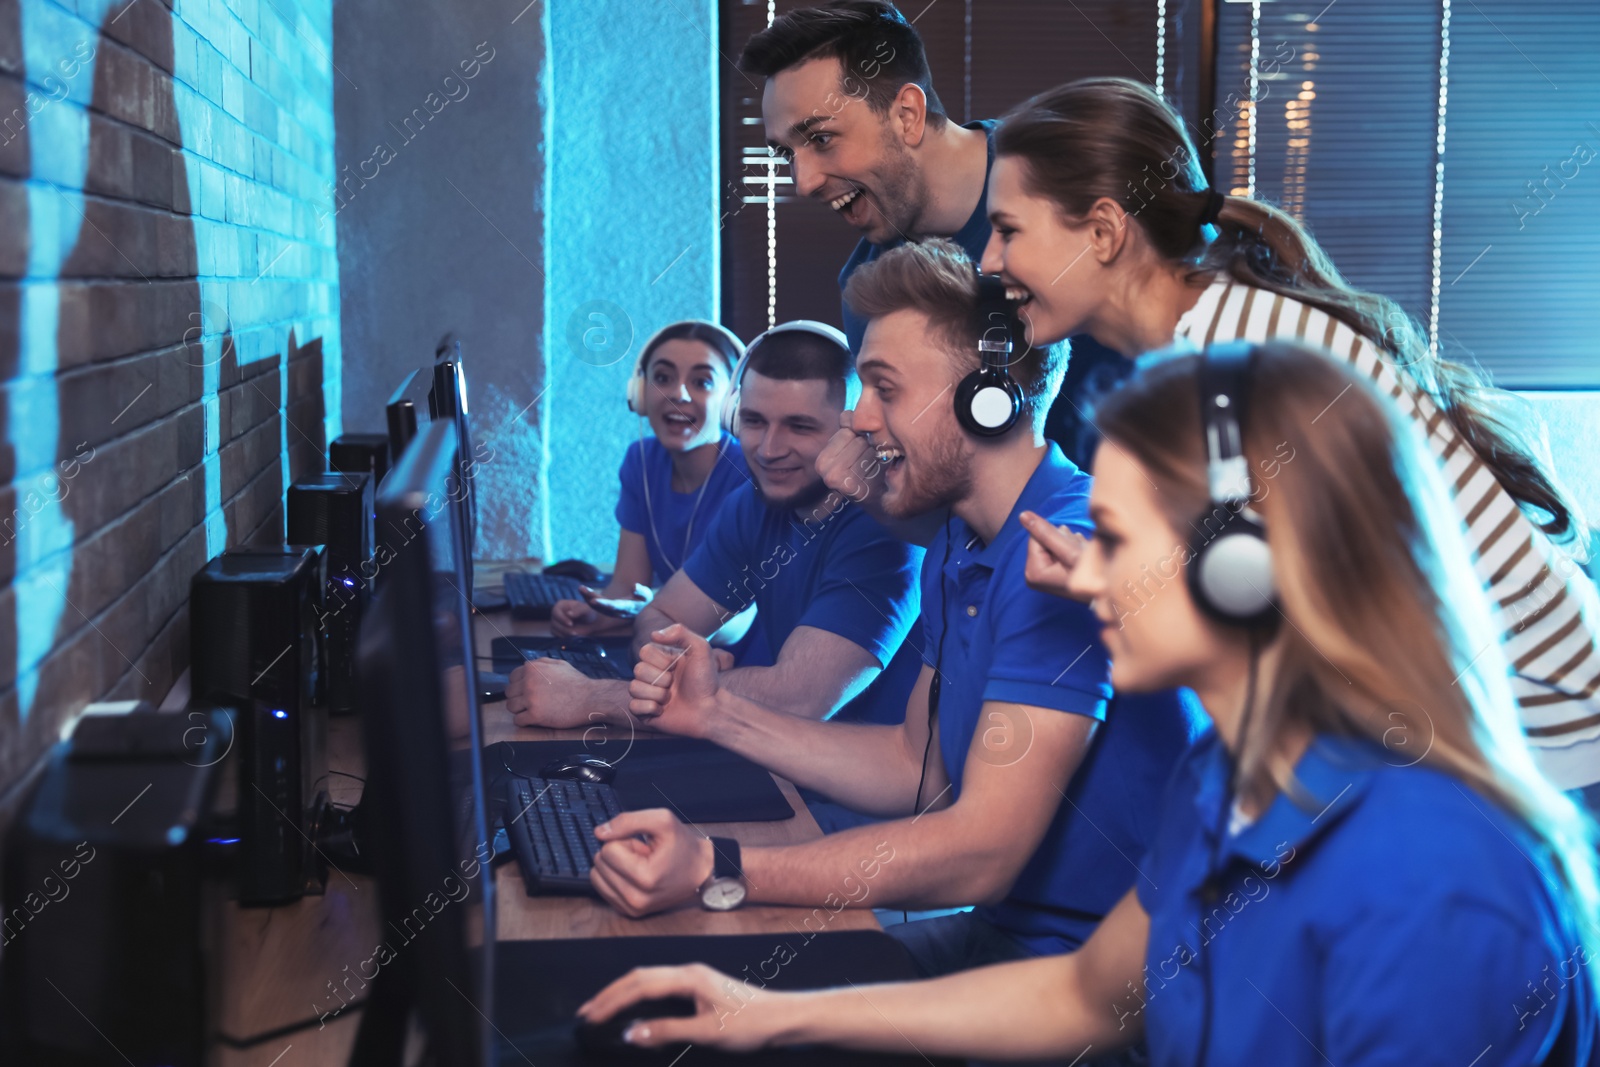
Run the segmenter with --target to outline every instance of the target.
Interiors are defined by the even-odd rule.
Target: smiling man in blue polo
[[[891,519],[949,511],[922,565],[922,670],[901,725],[817,723],[764,708],[718,685],[706,646],[679,627],[669,628],[643,653],[633,688],[633,710],[666,731],[714,739],[801,785],[888,821],[802,845],[744,849],[739,858],[751,901],[822,906],[855,862],[886,841],[896,858],[878,873],[865,905],[930,908],[978,905],[973,911],[892,926],[926,975],[1076,948],[1141,875],[1136,863],[1151,842],[1162,785],[1201,724],[1199,709],[1172,692],[1114,700],[1099,625],[1085,606],[1030,589],[1024,581],[1028,537],[1019,520],[1025,510],[1087,534],[1089,479],[1041,436],[1043,418],[1064,371],[1060,353],[1028,350],[1008,357],[1016,422],[1000,432],[982,432],[988,398],[960,382],[979,368],[980,285],[971,262],[949,242],[933,241],[891,250],[853,276],[846,297],[870,321],[858,366],[864,391],[851,419],[862,450],[875,450],[881,474],[867,500]],[[664,811],[627,813],[605,827],[594,881],[598,891],[623,912],[638,916],[682,903],[724,866],[708,842]],[[958,402],[978,407],[959,420]]]

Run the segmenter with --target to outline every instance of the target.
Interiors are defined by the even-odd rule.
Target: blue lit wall
[[[344,421],[349,431],[383,432],[385,402],[406,374],[432,361],[436,343],[449,330],[459,335],[468,372],[469,406],[478,464],[479,557],[511,559],[540,553],[543,543],[537,513],[539,448],[537,395],[544,384],[540,348],[543,327],[542,120],[539,98],[544,51],[540,3],[463,4],[449,0],[407,0],[403,19],[389,0],[340,0],[334,11],[334,38],[337,183],[331,204],[338,220],[341,322],[345,350]]]
[[[333,164],[329,0],[181,0],[171,7],[142,0],[22,1],[0,6],[0,374],[4,429],[0,436],[0,599],[0,784],[14,778],[91,700],[134,697],[160,701],[188,662],[188,580],[207,558],[229,546],[281,531],[283,493],[292,476],[319,466],[324,437],[338,431],[339,357],[333,227],[316,220]]]
[[[579,555],[608,565],[615,552],[616,470],[625,447],[639,433],[624,404],[625,384],[640,342],[661,325],[678,318],[717,318],[717,93],[716,8],[712,0],[677,0],[661,4],[622,0],[552,0],[541,6],[547,42],[543,87],[545,122],[545,303],[541,521],[548,559]]]

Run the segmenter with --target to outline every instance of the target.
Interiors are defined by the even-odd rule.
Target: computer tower
[[[287,495],[287,543],[325,546],[326,572],[318,621],[325,673],[324,683],[329,711],[337,715],[355,712],[354,661],[357,636],[375,578],[373,478],[365,473],[321,473],[304,478],[292,484]]]
[[[389,441],[387,434],[344,434],[334,440],[329,447],[329,467],[332,471],[346,473],[365,473],[371,475],[374,488],[381,483],[391,464]]]
[[[308,890],[318,891],[327,875],[307,840],[315,838],[319,808],[314,788],[326,769],[326,712],[321,706],[317,610],[324,581],[321,551],[307,546],[234,549],[209,561],[191,581],[191,703],[237,707],[238,790],[235,815],[239,840],[238,899],[242,905],[269,905],[296,900]]]
[[[214,900],[221,886],[207,875],[211,808],[232,736],[229,709],[199,708],[184,712],[93,713],[91,705],[69,739],[56,744],[10,830],[0,866],[4,915],[0,957],[0,1063],[21,1065],[131,1063],[199,1067],[205,1062],[211,987],[206,975],[206,956],[216,940]]]

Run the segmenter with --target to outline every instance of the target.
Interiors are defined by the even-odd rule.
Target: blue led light
[[[273,710],[272,714],[275,718],[282,719],[288,718],[285,710]]]
[[[353,587],[357,584],[354,581],[348,578],[342,578],[341,581],[348,587]]]

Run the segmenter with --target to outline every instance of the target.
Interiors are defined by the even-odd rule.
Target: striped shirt
[[[1476,570],[1485,587],[1506,658],[1512,666],[1512,686],[1530,744],[1546,775],[1559,787],[1570,789],[1600,781],[1600,602],[1583,568],[1533,524],[1431,398],[1382,348],[1317,307],[1224,277],[1213,282],[1178,323],[1175,337],[1201,347],[1216,341],[1298,340],[1328,350],[1365,375],[1423,429],[1430,448],[1440,462],[1474,557]]]

